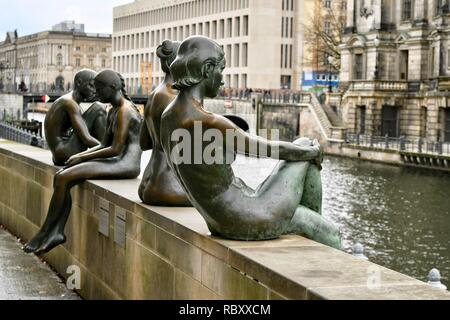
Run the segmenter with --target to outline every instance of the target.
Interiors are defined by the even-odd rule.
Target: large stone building
[[[75,73],[84,68],[90,68],[97,71],[106,68],[111,68],[111,35],[92,34],[81,32],[85,27],[69,21],[56,26],[53,31],[46,31],[18,38],[17,32],[8,32],[5,41],[0,43],[0,87],[2,91],[12,92],[19,87],[23,91],[33,92],[62,91],[68,90],[71,86]],[[56,30],[67,30],[65,31],[54,31]]]
[[[341,79],[344,92],[342,99],[342,113],[344,121],[351,132],[377,136],[390,136],[395,137],[404,136],[411,139],[421,139],[433,142],[440,141],[450,142],[450,110],[449,106],[450,74],[450,13],[448,0],[349,0],[347,5],[348,11],[346,31],[341,49],[342,58]]]
[[[158,85],[164,76],[155,53],[157,46],[165,39],[182,40],[191,35],[204,35],[216,40],[224,49],[227,59],[227,67],[224,73],[226,86],[236,88],[257,88],[272,89],[283,88],[300,89],[303,76],[303,64],[302,53],[304,48],[303,25],[305,17],[305,2],[316,0],[171,0],[137,0],[129,4],[114,8],[113,51],[113,67],[124,75],[131,91],[147,91],[149,77],[154,85]],[[147,68],[152,64],[151,73]]]

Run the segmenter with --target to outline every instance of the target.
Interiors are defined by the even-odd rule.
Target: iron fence
[[[407,139],[403,136],[397,138],[385,136],[377,136],[347,133],[345,139],[345,143],[350,144],[374,148],[388,150],[425,154],[450,155],[450,143],[441,141],[435,142],[428,141],[424,139]]]
[[[45,149],[49,149],[45,139],[32,132],[28,130],[25,130],[5,122],[0,122],[0,138],[16,142],[23,144],[39,147]]]

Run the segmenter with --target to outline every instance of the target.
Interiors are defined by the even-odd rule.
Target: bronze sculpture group
[[[222,74],[225,67],[225,54],[218,44],[206,37],[192,36],[181,43],[167,40],[156,49],[166,78],[152,93],[141,121],[140,114],[126,94],[123,78],[113,70],[105,70],[96,75],[92,71],[84,70],[75,76],[75,90],[54,103],[45,121],[53,137],[48,137],[55,164],[67,166],[57,173],[54,180],[54,190],[46,220],[40,231],[24,248],[25,252],[44,253],[65,242],[64,228],[71,210],[70,188],[88,179],[131,179],[139,176],[142,150],[153,150],[138,191],[141,200],[148,205],[181,207],[193,205],[206,221],[212,235],[237,240],[251,241],[275,239],[284,234],[298,234],[336,248],[341,246],[340,232],[336,227],[321,216],[322,190],[320,173],[322,158],[322,151],[317,141],[303,138],[292,143],[267,140],[244,131],[230,119],[205,111],[203,104],[204,97],[215,98],[223,85]],[[269,177],[255,190],[236,177],[231,166],[238,154],[253,157],[271,157],[280,161]],[[79,102],[93,99],[94,89],[99,102],[113,106],[105,117],[102,104],[96,103],[83,114],[79,110]],[[98,132],[103,134],[102,143],[98,143]],[[213,160],[200,157],[209,154]],[[208,142],[215,142],[213,149]]]

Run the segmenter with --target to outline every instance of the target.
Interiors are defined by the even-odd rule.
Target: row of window
[[[140,67],[142,62],[148,62],[152,63],[153,69],[154,72],[161,71],[160,63],[154,51],[149,53],[145,53],[114,57],[113,61],[113,65],[114,69],[122,73],[136,73],[140,72]],[[240,67],[248,67],[248,43],[235,43],[237,44],[232,44],[221,46],[224,51],[226,55],[226,63],[228,68],[233,67],[239,68]]]
[[[413,15],[414,1],[412,0],[402,0],[402,7],[401,16],[403,21],[407,21],[413,19]],[[448,13],[449,11],[450,4],[450,0],[435,0],[434,14],[437,16],[443,13]]]
[[[80,46],[76,46],[75,49],[76,52],[80,52],[81,51],[81,47]],[[107,48],[106,47],[102,47],[104,48],[101,48],[101,52],[107,53],[105,52],[107,52]],[[88,50],[90,52],[94,52],[94,47],[89,47]]]
[[[294,11],[295,7],[294,9],[294,0],[282,0],[282,10],[285,11]]]
[[[247,74],[244,73],[240,74],[228,74],[224,76],[225,87],[238,88],[247,88],[248,78]],[[125,83],[128,90],[131,94],[143,93],[143,90],[149,88],[144,88],[149,84],[148,78],[142,78],[144,79],[136,78],[125,78]],[[152,87],[155,87],[162,83],[165,77],[152,76]],[[144,80],[145,84],[141,82]]]
[[[249,0],[197,0],[184,3],[182,3],[158,9],[114,19],[114,32],[127,30],[154,25],[175,21],[185,20],[208,15],[249,8]]]
[[[154,47],[158,46],[164,39],[169,39],[181,41],[192,35],[203,35],[215,39],[223,39],[227,38],[248,36],[249,32],[249,21],[248,14],[244,16],[217,20],[194,24],[163,29],[137,33],[135,34],[119,36],[113,38],[113,45],[114,51],[124,51]]]
[[[294,67],[293,66],[293,45],[283,44],[281,46],[281,63],[280,67],[285,69]]]
[[[293,38],[294,30],[294,18],[292,17],[282,17],[282,38]]]

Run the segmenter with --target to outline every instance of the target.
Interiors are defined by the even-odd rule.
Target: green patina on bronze
[[[86,102],[92,102],[96,99],[95,94],[94,80],[96,73],[88,68],[77,73],[74,80],[74,90],[55,101],[47,112],[44,124],[46,140],[52,153],[55,165],[63,166],[70,157],[100,144],[106,129],[106,119],[107,115],[105,106],[97,102],[92,105],[86,112],[83,113],[79,103]]]
[[[300,234],[327,245],[337,248],[341,247],[341,239],[339,230],[320,215],[322,199],[322,191],[320,173],[322,152],[318,142],[303,138],[292,143],[271,141],[248,134],[224,117],[207,112],[203,108],[204,97],[215,98],[223,84],[222,73],[225,67],[225,54],[217,43],[205,37],[196,36],[186,39],[180,46],[177,57],[170,68],[175,83],[173,87],[179,90],[179,94],[165,110],[162,116],[160,138],[162,146],[172,168],[182,184],[192,203],[205,219],[212,234],[231,239],[248,241],[274,239],[283,234],[291,233]],[[180,163],[173,161],[171,156],[180,141],[173,141],[172,134],[179,129],[183,129],[190,133],[190,137],[195,137],[195,124],[200,122],[203,135],[209,128],[219,130],[225,138],[230,131],[237,135],[237,139],[245,142],[245,144],[223,145],[224,158],[235,159],[236,153],[254,157],[265,156],[260,150],[268,150],[267,156],[281,160],[270,176],[255,191],[235,176],[230,163],[203,164]],[[191,154],[195,153],[195,148],[200,144],[204,151],[206,147],[202,141],[193,141]],[[256,152],[249,146],[259,144],[260,148]]]
[[[183,207],[192,206],[185,192],[179,183],[177,178],[169,166],[160,142],[160,124],[161,116],[166,107],[174,100],[178,92],[172,88],[173,81],[169,67],[176,57],[177,51],[181,43],[175,41],[165,40],[157,49],[157,55],[160,59],[162,69],[166,75],[164,81],[155,90],[151,95],[145,108],[144,117],[144,121],[141,128],[140,141],[141,147],[144,151],[152,149],[152,153],[151,158],[146,168],[138,191],[140,198],[145,204],[159,206],[166,206]]]
[[[124,80],[119,74],[111,70],[106,70],[99,73],[95,78],[95,85],[98,97],[102,103],[107,103],[113,105],[107,116],[107,128],[101,144],[93,148],[70,157],[66,163],[67,167],[59,171],[54,178],[54,190],[45,222],[38,233],[24,248],[25,252],[44,253],[67,241],[64,231],[71,209],[72,198],[70,192],[73,187],[88,179],[132,179],[138,177],[140,170],[140,163],[142,151],[139,145],[139,133],[141,122],[141,117],[137,109],[126,94]]]

